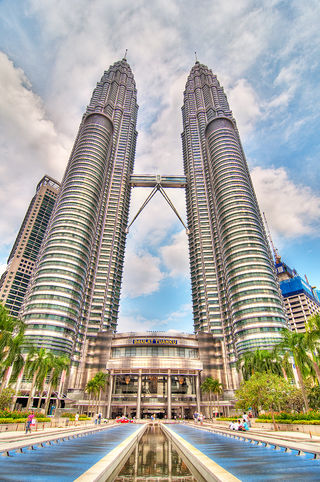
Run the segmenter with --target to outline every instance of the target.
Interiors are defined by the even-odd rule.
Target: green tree
[[[39,350],[32,348],[29,353],[26,362],[26,366],[25,371],[28,378],[32,378],[27,405],[26,409],[29,410],[32,404],[34,396],[35,388],[41,388],[43,380],[43,373],[47,370],[48,364],[47,358],[48,354],[47,350],[41,347]]]
[[[94,400],[95,396],[99,393],[99,389],[95,379],[93,378],[87,382],[85,390],[89,395],[89,401],[88,408],[88,412],[90,412],[90,409],[91,405],[94,406],[94,403],[91,404],[90,402]]]
[[[309,390],[308,397],[308,399],[310,408],[314,409],[315,410],[320,410],[320,386],[318,385],[313,387]]]
[[[200,388],[202,392],[210,394],[209,395],[210,419],[212,416],[213,411],[212,406],[212,394],[215,394],[217,398],[217,407],[218,405],[218,399],[219,395],[222,391],[222,385],[219,380],[211,377],[207,377],[202,384]]]
[[[305,407],[307,411],[309,407],[304,379],[307,375],[314,372],[312,362],[308,354],[308,348],[305,335],[304,333],[300,333],[286,329],[282,329],[282,341],[275,348],[284,354],[287,350],[292,356],[294,361],[300,387],[302,391]]]
[[[16,377],[23,364],[23,358],[21,353],[21,349],[24,338],[24,333],[25,325],[22,321],[11,316],[6,308],[0,304],[0,372],[1,382],[0,391],[4,389],[10,381],[10,377]]]
[[[7,387],[2,390],[0,394],[0,410],[3,410],[9,408],[11,403],[12,397],[13,397],[15,392],[14,391],[12,388]]]
[[[278,375],[282,375],[283,373],[281,361],[277,355],[274,351],[256,349],[255,351],[246,352],[238,359],[237,363],[237,367],[241,372],[244,380],[248,380],[253,374],[257,372],[261,373],[266,372],[270,372]]]
[[[320,339],[320,314],[316,313],[309,318],[306,324],[306,332],[305,334],[306,344],[308,348],[308,353],[312,361],[313,367],[319,385],[320,383],[320,372],[319,361]]]
[[[105,390],[106,385],[108,380],[109,374],[101,371],[99,371],[94,377],[95,382],[97,387],[98,395],[97,408],[97,412],[99,412],[100,403],[101,399],[102,391]]]
[[[278,375],[270,373],[260,373],[258,372],[253,374],[248,381],[244,381],[236,392],[236,399],[237,397],[236,407],[247,410],[251,407],[258,412],[261,410],[271,411],[274,428],[277,431],[277,427],[274,416],[274,411],[283,409],[287,406],[289,395],[290,397],[291,388],[290,384],[282,377]]]
[[[53,390],[57,389],[61,376],[64,371],[67,372],[69,371],[70,360],[65,356],[52,356],[50,364],[50,370],[49,385],[48,387],[46,401],[44,409],[44,413],[47,414],[49,407],[51,397]]]
[[[40,370],[39,371],[36,382],[36,388],[39,390],[38,409],[40,408],[45,387],[47,377],[51,370],[54,363],[54,358],[55,358],[52,352],[46,352],[45,356],[43,359]]]

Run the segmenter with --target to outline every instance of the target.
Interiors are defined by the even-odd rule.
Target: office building
[[[11,315],[17,317],[21,308],[40,248],[42,242],[45,234],[55,201],[59,192],[60,184],[49,176],[44,176],[38,184],[36,189],[36,193],[30,204],[12,249],[8,259],[8,265],[0,280],[0,300],[8,309]]]
[[[137,350],[132,361],[135,372],[123,372],[131,367],[126,352],[130,344],[136,345],[134,339],[115,334],[117,322],[131,186],[150,186],[164,194],[164,187],[186,188],[186,195],[194,321],[196,337],[210,337],[203,354],[203,369],[196,361],[182,367],[187,371],[172,376],[191,377],[200,372],[218,378],[224,386],[225,400],[239,383],[235,364],[238,357],[246,351],[258,348],[272,348],[280,338],[280,331],[286,324],[280,291],[258,207],[236,125],[223,90],[216,77],[207,67],[196,62],[189,75],[184,95],[182,140],[185,176],[133,175],[136,136],[137,105],[135,81],[126,59],[122,59],[107,70],[95,89],[80,126],[52,216],[23,313],[23,318],[27,324],[26,336],[30,343],[70,357],[72,361],[71,373],[66,383],[69,392],[80,401],[86,384],[98,369],[119,370],[119,376],[135,379],[135,387],[142,391],[140,377],[156,377],[153,383],[164,384],[159,377],[166,377],[166,391],[170,394],[172,361],[158,353],[153,357],[145,357]],[[115,361],[117,351],[110,351],[101,339],[110,337],[125,356]],[[197,342],[195,336],[178,338],[182,349]],[[173,414],[171,400],[165,402],[168,416]],[[164,406],[154,397],[154,410]],[[126,366],[117,364],[125,359]],[[175,209],[168,197],[167,202]],[[191,410],[192,404],[184,408]]]
[[[310,285],[308,281],[301,278],[295,270],[290,268],[287,264],[281,261],[280,256],[276,263],[276,269],[285,306],[287,316],[289,320],[292,330],[299,332],[306,332],[306,323],[311,316],[320,312],[320,304],[318,290]]]
[[[192,290],[195,332],[204,331],[215,334],[217,343],[221,343],[222,357],[217,367],[217,376],[222,379],[225,387],[235,386],[234,363],[237,357],[246,351],[271,348],[281,337],[280,331],[286,324],[279,288],[259,209],[236,125],[225,94],[216,77],[207,67],[196,62],[189,75],[184,95],[183,116],[183,145],[184,167],[187,180],[186,191]]]
[[[137,107],[135,82],[128,63],[124,59],[110,67],[95,88],[90,102],[83,117],[62,183],[59,198],[53,211],[48,235],[44,244],[31,289],[22,317],[27,324],[26,336],[30,343],[49,349],[57,354],[63,354],[72,357],[74,370],[85,359],[88,340],[102,330],[116,330],[126,233],[130,194],[130,176],[132,172],[135,152]]]

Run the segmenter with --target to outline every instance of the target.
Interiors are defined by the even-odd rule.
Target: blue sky
[[[61,180],[81,117],[96,83],[110,64],[123,57],[126,47],[138,90],[138,137],[135,173],[183,174],[180,134],[182,130],[181,109],[185,84],[197,50],[198,59],[212,69],[224,87],[237,122],[261,209],[265,212],[276,245],[285,261],[302,275],[306,274],[313,285],[320,287],[319,225],[320,216],[319,169],[320,144],[319,139],[320,118],[319,67],[320,41],[320,3],[315,0],[260,0],[184,0],[108,0],[25,0],[1,0],[0,5],[0,207],[0,262],[3,271],[13,242],[38,181],[45,173]],[[128,236],[119,324],[119,330],[180,330],[192,332],[191,294],[186,233],[161,196],[157,194],[133,225]],[[185,220],[184,190],[169,190],[168,194]],[[131,219],[149,192],[146,189],[135,189],[132,194]]]

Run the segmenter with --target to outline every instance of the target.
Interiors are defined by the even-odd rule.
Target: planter
[[[40,422],[35,425],[37,426],[32,426],[31,429],[33,431],[41,431],[45,429],[52,428],[57,428],[57,427],[61,428],[70,426],[84,426],[92,424],[92,420],[78,421],[75,425],[75,421],[73,419],[72,421],[66,418],[52,418],[51,422]],[[25,431],[25,423],[12,423],[8,424],[2,423],[4,424],[0,424],[0,432],[15,431]]]
[[[296,424],[289,424],[283,423],[276,421],[279,430],[282,431],[299,432],[314,435],[320,435],[320,425],[316,425]],[[254,422],[252,428],[259,428],[264,429],[269,431],[273,431],[274,429],[273,423],[269,423],[265,422],[262,423],[258,422]]]

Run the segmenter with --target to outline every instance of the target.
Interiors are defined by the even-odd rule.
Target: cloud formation
[[[124,271],[123,296],[133,298],[138,296],[151,294],[159,288],[159,285],[164,276],[159,267],[160,262],[159,258],[153,256],[147,252],[131,252],[127,250]]]
[[[0,230],[1,234],[0,251],[3,246],[12,243],[19,224],[35,191],[36,186],[43,175],[47,174],[60,178],[67,159],[70,143],[65,136],[57,132],[53,123],[46,115],[44,104],[40,97],[33,92],[30,82],[21,68],[15,67],[12,61],[4,53],[0,51],[0,150],[2,161],[0,171],[1,177],[0,203],[2,210],[0,221]]]
[[[189,257],[188,248],[188,240],[187,236],[186,231],[181,231],[173,236],[171,243],[160,248],[161,257],[169,273],[169,276],[174,278],[177,277],[190,277]]]
[[[317,196],[309,187],[302,185],[297,185],[289,178],[288,174],[284,168],[275,168],[265,169],[257,167],[252,170],[251,175],[261,210],[265,212],[268,222],[277,236],[284,238],[291,238],[310,235],[318,237],[320,234],[320,196]]]
[[[303,236],[315,236],[318,224],[318,199],[307,182],[319,184],[317,145],[318,140],[320,101],[318,93],[318,75],[320,4],[315,0],[302,4],[299,0],[284,1],[226,0],[211,1],[139,0],[132,2],[125,0],[103,0],[68,2],[52,0],[28,0],[23,7],[15,0],[0,5],[5,22],[0,37],[0,47],[5,52],[0,55],[0,108],[1,204],[0,231],[4,256],[8,254],[35,188],[41,177],[46,173],[60,180],[80,121],[93,89],[105,69],[124,55],[125,49],[137,83],[139,104],[137,153],[135,167],[135,173],[183,174],[183,166],[180,134],[182,129],[181,110],[185,83],[194,59],[193,52],[216,73],[227,94],[238,125],[248,160],[256,165],[253,176],[259,200],[273,230],[288,240]],[[124,279],[126,296],[143,296],[160,289],[164,278],[177,278],[189,271],[186,247],[178,220],[158,193],[135,222],[129,233]],[[168,194],[185,220],[185,200],[183,190],[169,190]],[[132,197],[130,220],[147,196],[147,190],[134,189]],[[268,143],[291,146],[287,161],[275,150],[269,153]],[[255,149],[266,153],[263,166],[249,155]],[[301,159],[307,159],[312,176],[301,168]],[[143,272],[139,284],[135,283],[138,270]],[[297,165],[301,176],[299,183],[295,182]],[[307,147],[313,151],[305,155]]]

